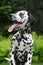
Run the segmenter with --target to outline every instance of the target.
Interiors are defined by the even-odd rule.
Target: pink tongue
[[[10,27],[8,30],[8,32],[12,32],[13,30],[14,29],[21,26],[21,24],[14,24],[11,26]]]

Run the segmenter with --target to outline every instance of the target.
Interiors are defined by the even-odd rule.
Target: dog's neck
[[[26,42],[27,40],[28,39],[30,34],[31,34],[31,31],[29,30],[24,29],[26,30],[19,30],[13,35],[13,39],[17,40],[19,44],[20,42],[20,41],[24,39]]]
[[[21,29],[18,31],[22,34],[26,34],[24,33],[28,34],[31,33],[31,27],[26,27],[28,28],[23,29],[25,30]]]
[[[25,28],[27,29],[23,30],[22,29],[17,32],[16,35],[19,35],[22,39],[25,35],[26,34],[31,34],[31,28]]]

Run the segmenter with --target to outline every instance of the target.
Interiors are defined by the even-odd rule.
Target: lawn
[[[0,64],[1,65],[10,65],[9,62],[3,62],[1,63]],[[43,65],[43,63],[32,63],[32,65]]]
[[[32,63],[32,65],[43,65],[43,63]]]

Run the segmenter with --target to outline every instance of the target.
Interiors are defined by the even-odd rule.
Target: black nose
[[[10,13],[9,17],[11,18],[12,16]]]
[[[19,23],[17,22],[19,21],[15,20],[14,19],[15,23]]]

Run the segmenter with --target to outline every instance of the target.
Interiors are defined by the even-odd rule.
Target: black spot
[[[25,50],[24,48],[23,51]]]
[[[24,55],[25,54],[22,54],[22,58]]]
[[[25,43],[26,43],[24,40],[22,41]]]
[[[30,52],[32,50],[30,47]]]
[[[18,57],[21,59],[22,59],[22,56]]]
[[[25,46],[25,45],[26,44],[22,45]]]
[[[20,52],[20,50],[17,51]]]
[[[24,52],[27,53],[27,51]]]
[[[13,63],[10,64],[13,65]]]
[[[12,51],[12,54],[14,54],[14,51]]]
[[[14,37],[11,41],[15,41]]]
[[[31,54],[33,53],[29,52],[27,52]]]
[[[21,38],[19,38],[19,41],[21,41]]]
[[[34,45],[29,46],[32,47]]]
[[[19,35],[18,33],[17,38]]]
[[[31,34],[31,26],[29,24],[28,34]],[[28,37],[28,39],[29,39],[29,38]]]
[[[30,44],[32,43],[28,43],[26,44]]]
[[[25,30],[26,34],[27,32],[27,28]],[[27,25],[26,23],[25,27],[27,27]]]
[[[18,56],[18,54],[15,55]]]
[[[28,59],[30,60],[30,56]]]
[[[28,42],[27,45],[29,44]]]
[[[13,65],[12,59],[11,61],[11,65]]]
[[[26,38],[23,39],[27,40],[27,36]]]
[[[19,51],[22,53],[23,53],[23,51]]]
[[[18,56],[20,55],[19,53]]]
[[[12,63],[12,60],[11,61]]]
[[[21,39],[22,38],[17,38],[17,42],[20,43]]]
[[[19,49],[16,45],[16,48],[14,49]]]
[[[22,60],[23,61],[24,61],[23,57]]]
[[[15,51],[15,54],[17,54],[17,51]]]
[[[20,46],[20,43],[18,43],[18,46]]]
[[[24,55],[26,56],[27,55],[27,51],[25,51]]]

